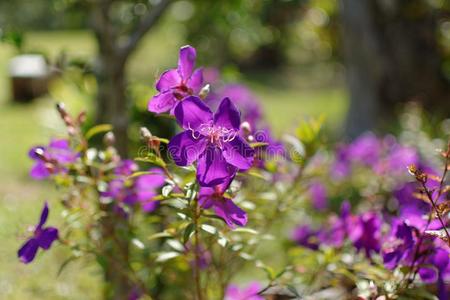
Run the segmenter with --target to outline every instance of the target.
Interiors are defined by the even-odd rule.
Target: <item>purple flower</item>
[[[224,220],[230,228],[234,228],[236,225],[241,226],[245,226],[247,222],[247,213],[237,206],[231,199],[224,195],[226,190],[229,186],[232,180],[232,177],[225,182],[219,185],[212,187],[201,186],[199,190],[199,202],[201,206],[205,209],[214,208],[216,214]]]
[[[30,263],[34,259],[39,247],[45,250],[49,249],[54,241],[58,239],[58,229],[54,227],[44,227],[48,217],[49,211],[47,202],[45,202],[43,209],[41,213],[40,220],[38,224],[34,227],[33,234],[18,251],[18,256],[21,261],[26,264]]]
[[[122,203],[131,206],[135,206],[138,202],[144,212],[153,212],[159,205],[159,201],[153,199],[158,195],[157,190],[162,187],[165,181],[165,177],[161,169],[155,168],[150,169],[148,174],[141,175],[131,180],[127,179],[126,177],[132,174],[133,165],[125,161],[124,164],[119,165],[115,172],[119,176],[108,183],[108,188],[105,192],[101,193],[101,197],[107,197],[112,198],[117,201],[117,205]],[[125,168],[125,166],[131,167],[131,169]]]
[[[378,214],[371,212],[367,212],[358,216],[353,224],[349,233],[349,238],[358,251],[364,250],[367,257],[371,257],[372,252],[379,252],[380,248],[381,228],[381,220]]]
[[[381,149],[381,143],[375,135],[371,133],[366,133],[355,140],[349,145],[347,151],[348,151],[348,155],[351,160],[360,162],[367,165],[372,166],[378,161],[380,155]]]
[[[384,264],[388,269],[392,270],[396,268],[400,262],[407,258],[412,256],[415,248],[413,237],[413,228],[409,226],[404,222],[396,222],[399,223],[393,226],[393,232],[392,236],[388,238],[387,242],[383,245],[382,254]]]
[[[342,247],[345,241],[348,237],[350,231],[352,227],[351,226],[355,217],[350,214],[351,208],[349,201],[344,201],[341,206],[341,211],[339,216],[331,216],[328,221],[328,226],[324,229],[319,232],[318,237],[320,242],[330,246],[337,247]]]
[[[317,231],[312,229],[310,226],[305,224],[300,226],[296,227],[291,234],[291,239],[297,244],[303,247],[308,248],[314,250],[318,250],[319,248],[319,241],[317,238],[318,233]]]
[[[257,293],[262,289],[262,286],[257,282],[252,282],[247,285],[247,287],[240,289],[237,285],[231,284],[228,286],[226,291],[224,300],[261,300],[265,299]]]
[[[270,129],[267,127],[260,130],[256,131],[253,135],[255,141],[268,144],[267,146],[259,147],[255,150],[255,165],[261,168],[264,168],[264,162],[267,160],[273,160],[278,161],[287,157],[286,152],[284,145],[273,137]]]
[[[37,146],[32,148],[29,152],[29,157],[33,159],[35,163],[30,172],[30,176],[37,180],[43,179],[53,174],[67,171],[67,165],[75,162],[79,156],[78,154],[73,151],[70,147],[69,141],[65,139],[52,139],[48,146]]]
[[[327,209],[328,205],[327,196],[327,192],[325,186],[321,183],[317,181],[312,183],[309,187],[309,192],[312,202],[313,206],[316,210],[323,211]]]
[[[148,110],[157,113],[161,113],[173,110],[176,105],[186,97],[191,95],[195,95],[199,93],[202,87],[203,81],[202,69],[198,69],[194,70],[196,55],[196,50],[190,46],[183,46],[180,50],[179,54],[178,67],[175,69],[171,69],[164,72],[160,77],[156,84],[156,89],[160,92],[151,99],[148,105]]]
[[[134,183],[133,187],[136,197],[137,201],[140,203],[141,207],[144,212],[152,212],[158,207],[160,202],[154,199],[158,194],[158,190],[164,185],[165,181],[165,177],[162,170],[157,168],[153,168],[148,171],[152,174],[147,174],[137,177]]]
[[[228,98],[233,99],[234,103],[241,109],[242,116],[242,120],[248,122],[252,128],[256,128],[262,118],[263,114],[261,106],[255,95],[249,90],[246,86],[238,84],[229,84],[224,86],[219,90],[217,100],[219,99]]]
[[[180,103],[175,109],[175,115],[178,122],[185,130],[172,138],[168,146],[170,152],[176,164],[180,166],[188,166],[197,160],[197,179],[201,186],[214,186],[220,184],[233,177],[237,170],[244,170],[248,169],[252,166],[254,151],[239,134],[240,118],[240,113],[232,102],[227,98],[223,99],[215,115],[198,97],[190,96]]]
[[[132,160],[126,159],[128,160],[122,160],[119,165],[115,168],[114,173],[115,174],[117,175],[128,176],[132,175],[134,171],[135,172],[138,171],[138,167],[136,163]]]

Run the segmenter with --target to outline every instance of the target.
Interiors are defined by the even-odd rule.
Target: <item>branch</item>
[[[126,58],[136,47],[141,38],[153,27],[163,14],[168,7],[172,0],[161,0],[158,4],[151,9],[132,30],[130,36],[123,46],[119,46],[119,54],[122,59]]]

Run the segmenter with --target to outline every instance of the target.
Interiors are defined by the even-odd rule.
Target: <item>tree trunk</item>
[[[401,104],[412,100],[420,102],[425,109],[438,111],[443,114],[450,112],[450,106],[444,104],[448,99],[450,88],[441,71],[442,57],[440,53],[436,37],[437,25],[437,13],[423,0],[393,0],[389,1],[371,0],[340,0],[340,10],[342,29],[342,39],[350,97],[350,108],[346,124],[346,131],[349,136],[354,137],[364,131],[382,127],[390,121],[395,120],[396,112],[401,108]]]
[[[98,60],[98,64],[96,74],[98,84],[98,88],[96,114],[96,124],[107,123],[113,125],[116,142],[115,146],[122,157],[127,157],[127,151],[128,137],[127,133],[129,117],[128,115],[127,98],[125,94],[126,87],[125,84],[125,75],[124,64],[121,59],[112,53],[104,53],[100,52]]]

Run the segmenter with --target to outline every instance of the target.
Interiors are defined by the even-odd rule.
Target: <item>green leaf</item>
[[[208,224],[202,224],[201,227],[202,231],[203,229],[204,231],[214,235],[218,232],[217,231],[216,227],[213,226]]]
[[[174,239],[168,239],[166,242],[171,248],[179,252],[183,252],[185,249],[183,245],[178,240]]]
[[[156,137],[161,143],[168,144],[169,142],[169,140],[164,138]]]
[[[86,132],[85,136],[86,140],[88,140],[92,138],[94,136],[100,133],[108,132],[112,130],[113,128],[113,126],[109,124],[100,124],[91,128]]]
[[[191,224],[188,224],[184,231],[183,238],[183,243],[186,244],[189,240],[195,229],[195,225],[193,223],[189,223]]]
[[[240,227],[235,229],[234,228],[234,232],[242,232],[251,234],[256,235],[260,234],[259,233],[259,232],[253,229],[249,228]]]
[[[255,148],[267,146],[270,144],[263,142],[252,142],[254,143],[250,143],[250,146],[253,148]]]
[[[133,159],[136,161],[138,161],[150,163],[164,168],[166,165],[166,163],[159,157],[152,153],[145,157],[140,157]]]
[[[59,268],[57,273],[57,277],[59,277],[62,273],[65,268],[72,262],[79,258],[79,256],[72,256],[70,257],[63,262]]]
[[[164,262],[179,256],[180,254],[179,252],[171,251],[169,252],[162,252],[157,255],[156,262]]]
[[[133,238],[131,241],[133,245],[139,249],[145,249],[145,246],[143,242],[136,238]]]
[[[169,238],[173,236],[170,233],[166,232],[160,232],[155,234],[154,234],[149,237],[148,239],[151,240],[162,238]]]

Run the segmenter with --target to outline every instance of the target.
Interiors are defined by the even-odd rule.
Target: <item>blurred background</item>
[[[90,123],[113,123],[120,153],[133,156],[138,140],[138,128],[143,124],[164,137],[174,131],[172,121],[155,117],[146,110],[148,99],[155,94],[154,84],[161,71],[175,66],[180,46],[190,44],[197,49],[197,65],[206,67],[207,78],[213,80],[219,73],[224,82],[246,84],[260,101],[268,121],[277,136],[292,129],[305,117],[325,116],[329,140],[350,139],[368,130],[395,133],[399,126],[399,114],[407,103],[414,102],[425,110],[430,131],[439,130],[436,124],[450,116],[450,2],[443,0],[238,0],[219,1],[197,0],[1,0],[0,5],[0,237],[0,299],[96,299],[101,296],[100,274],[94,266],[75,263],[58,275],[58,268],[67,253],[57,247],[28,266],[21,265],[16,257],[16,251],[23,240],[22,233],[33,223],[44,200],[54,198],[57,192],[49,185],[33,182],[27,174],[32,162],[26,156],[31,145],[46,143],[49,138],[64,134],[64,128],[53,106],[62,100],[71,112],[87,111]],[[49,222],[56,222],[58,211],[53,211]]]

